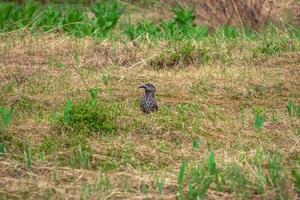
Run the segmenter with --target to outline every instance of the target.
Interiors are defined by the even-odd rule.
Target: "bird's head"
[[[137,87],[142,88],[144,88],[146,93],[152,92],[153,94],[156,90],[156,89],[154,85],[149,83],[145,83],[147,84],[142,84]]]

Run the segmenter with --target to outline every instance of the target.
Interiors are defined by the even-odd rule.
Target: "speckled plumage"
[[[150,114],[148,113],[154,112],[158,110],[158,107],[155,95],[156,90],[155,86],[149,83],[145,84],[143,84],[138,87],[140,88],[144,88],[145,90],[145,94],[142,98],[140,103],[140,107],[143,113]]]

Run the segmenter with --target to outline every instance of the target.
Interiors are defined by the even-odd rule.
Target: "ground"
[[[287,106],[289,101],[299,105],[299,70],[300,56],[299,51],[289,51],[252,59],[250,50],[243,48],[252,42],[245,41],[225,42],[213,48],[205,42],[195,43],[194,49],[206,49],[209,59],[204,62],[197,60],[186,64],[183,57],[173,68],[157,65],[162,60],[167,63],[168,56],[162,58],[157,49],[167,53],[174,46],[186,47],[186,44],[159,42],[153,43],[141,42],[137,44],[130,42],[125,43],[79,39],[57,35],[18,36],[13,34],[8,38],[1,38],[1,104],[15,108],[11,127],[2,135],[5,139],[7,153],[1,160],[1,194],[6,198],[30,197],[35,198],[56,197],[93,198],[97,197],[131,199],[149,198],[172,199],[178,196],[178,173],[182,160],[186,160],[190,168],[205,160],[210,152],[214,152],[218,170],[225,170],[230,166],[239,166],[244,173],[251,190],[216,191],[215,186],[208,190],[207,199],[225,199],[249,192],[251,197],[259,196],[256,186],[260,182],[256,180],[258,167],[254,160],[261,156],[261,166],[266,167],[274,155],[280,157],[280,181],[276,182],[277,186],[265,184],[263,196],[268,199],[283,195],[295,200],[297,194],[291,179],[282,174],[290,175],[290,170],[297,168],[299,163],[299,118],[288,114]],[[107,135],[81,132],[71,132],[60,127],[55,116],[62,112],[67,100],[72,100],[74,104],[90,98],[90,88],[100,88],[97,100],[109,108],[108,112],[115,112],[116,133]],[[139,83],[151,82],[156,86],[159,105],[159,112],[144,116],[139,109],[139,98],[144,93],[137,88]],[[255,127],[255,112],[266,112],[266,120],[261,129]],[[299,43],[295,43],[293,48],[298,48]],[[267,171],[262,177],[269,176]]]

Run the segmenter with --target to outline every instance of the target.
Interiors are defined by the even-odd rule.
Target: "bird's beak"
[[[145,86],[146,85],[142,84],[137,87],[141,88],[145,88]]]

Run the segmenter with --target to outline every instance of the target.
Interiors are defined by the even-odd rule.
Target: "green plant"
[[[155,37],[159,35],[160,31],[159,27],[155,26],[152,22],[145,21],[141,21],[143,22],[140,22],[136,25],[128,25],[124,31],[125,34],[132,40],[138,38],[146,38],[150,36],[151,38]]]
[[[170,39],[175,37],[176,36],[180,34],[180,31],[178,27],[176,22],[172,20],[168,21],[162,21],[160,25],[160,26],[162,30],[162,34],[163,32],[164,36]]]
[[[281,169],[281,162],[279,156],[275,155],[274,155],[270,157],[268,163],[268,169],[267,167],[268,172],[267,181],[272,187],[276,187],[279,186],[281,179],[282,178],[280,173]]]
[[[162,193],[164,189],[165,181],[161,178],[156,177],[156,190],[160,193]]]
[[[32,150],[30,145],[26,145],[24,151],[24,157],[25,167],[28,169],[30,169],[32,164]]]
[[[108,85],[111,75],[107,73],[103,73],[102,75],[101,73],[101,79],[103,84],[106,86]]]
[[[97,101],[97,96],[99,92],[100,89],[97,87],[93,88],[90,89],[91,101],[92,104],[95,105]]]
[[[183,160],[180,167],[177,180],[178,184],[178,189],[177,196],[181,197],[179,196],[181,196],[183,191],[183,187],[184,175],[186,167],[186,162],[187,161]]]
[[[113,29],[121,16],[121,8],[120,4],[116,1],[113,1],[109,3],[107,3],[103,0],[101,0],[91,6],[91,10],[94,14],[93,25],[95,28],[94,35],[99,37],[106,36],[111,29]]]
[[[217,171],[215,157],[213,152],[210,152],[210,154],[207,163],[200,165],[193,166],[190,172],[189,171],[188,188],[188,196],[192,199],[204,199],[206,198],[206,194],[209,188],[213,182],[214,178],[217,177]]]
[[[5,107],[1,107],[0,109],[1,117],[0,126],[0,130],[4,130],[6,127],[6,129],[8,128],[10,123],[12,119],[13,112],[13,108],[10,108],[9,112]]]
[[[229,190],[236,193],[240,194],[244,192],[247,193],[247,186],[250,184],[242,170],[240,166],[233,165],[229,165],[227,166],[226,166],[222,173],[222,184],[224,189]]]
[[[230,26],[226,25],[227,26],[224,26],[218,29],[216,33],[216,35],[222,37],[220,38],[233,39],[237,38],[238,34],[238,32],[235,27]]]
[[[63,116],[64,118],[64,123],[69,123],[70,119],[70,110],[72,109],[73,105],[72,101],[70,100],[68,100],[64,108]]]
[[[290,101],[289,100],[287,107],[288,113],[290,117],[299,117],[300,115],[300,105],[296,105],[296,104]]]
[[[62,22],[63,30],[68,33],[70,33],[78,37],[81,37],[91,35],[92,29],[91,31],[91,27],[87,20],[85,13],[78,9],[71,9],[71,10],[67,12],[66,16],[63,18]]]
[[[291,173],[292,174],[295,185],[298,192],[300,193],[300,172],[295,170],[292,170]]]
[[[263,109],[259,108],[255,109],[254,108],[254,112],[255,120],[254,127],[259,130],[263,128],[263,125],[266,120],[266,113]]]
[[[197,138],[198,139],[193,140],[192,145],[193,149],[197,150],[198,149],[199,149],[201,144],[201,140]]]
[[[84,150],[81,145],[79,145],[77,150],[74,153],[74,157],[71,162],[74,167],[85,168],[89,168],[90,166],[89,160],[91,159],[91,153],[86,149]]]
[[[35,26],[38,27],[43,28],[41,29],[47,31],[60,27],[62,24],[62,13],[54,8],[52,7],[48,7],[47,9],[42,12],[38,18],[35,23]]]
[[[194,21],[196,17],[195,14],[194,10],[182,7],[180,4],[177,4],[173,9],[172,7],[172,11],[175,15],[174,20],[178,25],[180,28],[185,29],[189,28],[194,26]]]
[[[280,51],[282,47],[280,43],[277,41],[272,41],[274,40],[268,41],[270,40],[265,39],[256,47],[252,49],[252,55],[255,59],[256,58],[260,55],[272,55],[276,54]]]
[[[0,157],[2,157],[5,153],[5,148],[3,143],[0,143]]]

